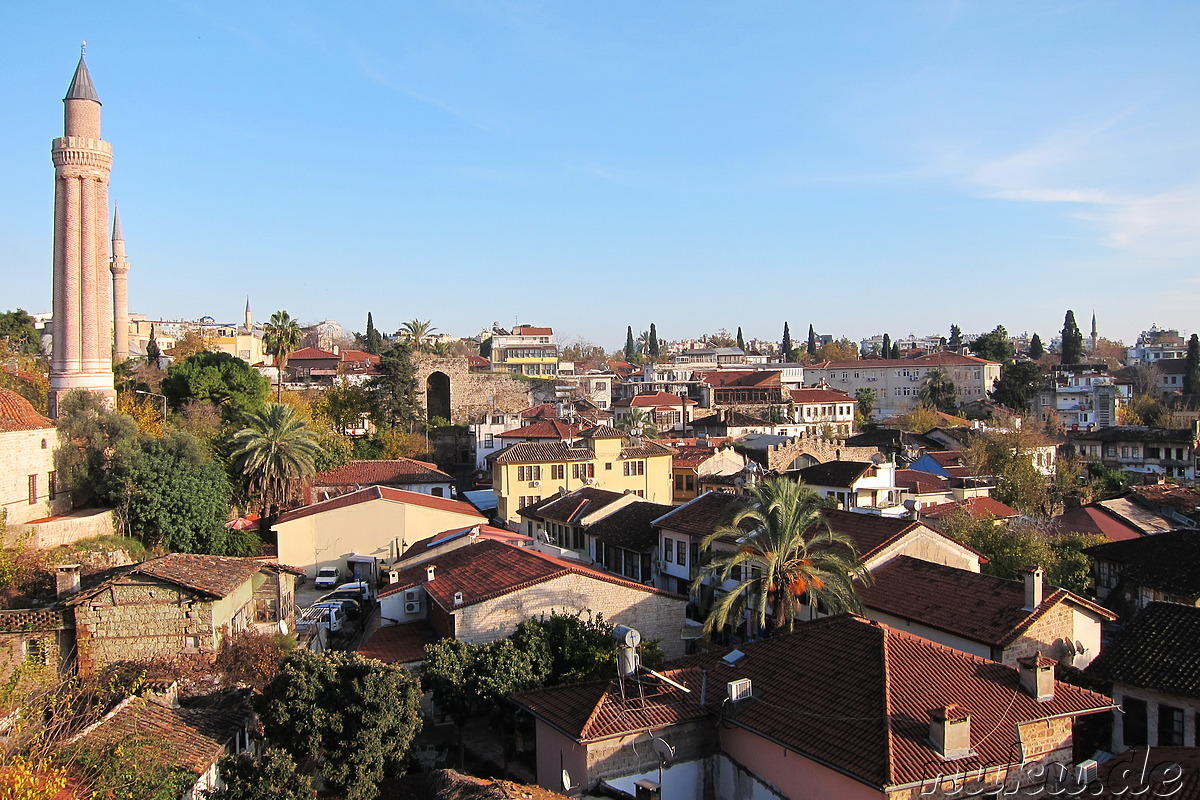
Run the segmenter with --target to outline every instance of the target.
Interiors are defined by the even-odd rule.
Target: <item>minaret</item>
[[[1095,353],[1098,343],[1098,332],[1096,316],[1094,311],[1093,311],[1091,323],[1090,340],[1090,352]]]
[[[53,341],[49,401],[51,417],[58,417],[60,398],[73,389],[97,391],[109,404],[115,401],[112,367],[112,331],[107,260],[108,216],[108,186],[112,162],[111,145],[100,138],[101,106],[82,54],[65,98],[64,136],[52,141],[52,158],[55,168],[55,191],[53,269]]]
[[[113,325],[114,335],[113,364],[121,364],[129,358],[128,334],[129,327],[127,287],[127,276],[129,265],[126,259],[125,246],[121,229],[118,209],[114,206],[112,233],[112,256],[110,268],[112,275],[113,297]]]
[[[244,326],[248,334],[253,334],[252,315],[250,301],[249,297],[247,297],[244,315]]]

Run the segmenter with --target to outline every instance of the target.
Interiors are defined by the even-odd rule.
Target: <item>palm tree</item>
[[[857,579],[868,583],[871,575],[860,562],[854,544],[844,535],[833,531],[820,512],[822,501],[816,492],[796,481],[776,476],[750,488],[748,505],[739,507],[729,520],[704,539],[700,549],[713,555],[691,584],[695,593],[708,581],[718,588],[733,577],[738,585],[713,604],[703,625],[706,634],[723,629],[730,621],[738,621],[748,608],[760,629],[793,630],[795,617],[805,602],[835,613],[862,610],[852,582]],[[736,551],[710,550],[718,540],[736,541]]]
[[[281,400],[282,386],[282,373],[290,354],[299,348],[301,340],[301,330],[296,320],[292,319],[287,311],[281,310],[274,313],[264,327],[263,343],[265,352],[272,356],[277,367],[278,378],[277,401]]]
[[[421,352],[428,352],[430,336],[437,328],[431,325],[431,320],[422,320],[415,319],[403,323],[395,335],[408,343],[415,350]]]
[[[657,438],[660,434],[657,424],[651,414],[640,408],[631,408],[628,414],[616,423],[616,428],[625,433],[632,439],[635,435],[633,431],[640,431],[636,436],[642,438]]]
[[[273,513],[272,509],[283,506],[295,496],[298,482],[316,473],[316,463],[322,452],[315,432],[308,428],[292,406],[276,403],[267,403],[259,410],[249,413],[246,418],[246,427],[236,433],[233,438],[232,467],[244,480],[251,494],[261,502],[265,517]]]

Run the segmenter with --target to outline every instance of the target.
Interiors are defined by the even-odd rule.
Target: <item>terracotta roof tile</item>
[[[586,461],[595,458],[595,453],[586,447],[572,447],[564,442],[551,441],[553,442],[523,442],[514,444],[498,452],[494,457],[495,463],[507,463],[520,464],[554,462]]]
[[[615,401],[612,406],[619,408],[625,407],[636,408],[661,408],[666,409],[671,408],[678,409],[682,405],[695,406],[698,402],[684,396],[659,390],[655,392],[635,395],[633,397]]]
[[[314,477],[313,482],[315,486],[354,486],[453,482],[453,478],[440,470],[433,464],[412,459],[401,458],[385,460],[352,460],[339,467],[319,473]]]
[[[596,537],[610,545],[640,552],[650,551],[657,545],[658,533],[652,522],[671,510],[673,506],[648,502],[635,502],[617,510],[594,523],[587,528],[587,533]]]
[[[1009,580],[934,563],[906,556],[898,556],[872,571],[873,585],[858,586],[858,595],[866,607],[991,646],[1002,647],[1010,643],[1048,610],[1061,603],[1069,603],[1111,621],[1116,615],[1086,599],[1048,584],[1044,587],[1043,603],[1035,610],[1025,610],[1025,582]],[[971,598],[969,603],[963,604],[963,598]]]
[[[277,520],[276,524],[281,524],[323,512],[381,499],[393,502],[413,504],[444,511],[454,512],[482,519],[478,512],[467,503],[399,489],[376,485],[367,487],[353,492],[286,512]]]
[[[553,495],[520,510],[521,516],[566,523],[574,523],[583,517],[622,499],[625,494],[591,487],[583,487],[564,495]]]
[[[1164,593],[1192,598],[1200,597],[1200,530],[1186,529],[1097,545],[1083,551],[1094,558],[1117,562],[1120,566],[1121,577]]]
[[[312,347],[306,347],[289,354],[288,361],[299,360],[306,360],[327,359],[340,360],[339,354]]]
[[[972,519],[979,520],[988,518],[1003,519],[1012,519],[1020,514],[1017,510],[993,498],[986,496],[976,496],[959,501],[943,503],[925,507],[919,510],[920,516],[935,519],[944,519],[951,516],[960,510],[965,510]]]
[[[843,392],[825,388],[803,388],[789,391],[792,401],[798,404],[847,402],[856,402],[855,398]]]
[[[399,560],[399,562],[427,555],[427,551],[440,545],[474,533],[481,537],[514,544],[518,544],[522,542],[532,542],[531,537],[526,536],[488,525],[480,524],[446,530],[417,541],[408,546]]]
[[[806,485],[819,486],[850,487],[856,481],[875,470],[877,466],[874,462],[844,461],[830,461],[809,466],[799,470],[795,473]]]
[[[224,598],[265,568],[288,571],[295,570],[255,559],[180,553],[172,553],[125,568],[114,574],[113,579],[139,574],[178,585],[217,598]],[[94,591],[88,590],[68,600],[68,605],[84,602]]]
[[[746,500],[740,496],[715,492],[707,492],[653,521],[656,527],[700,538],[706,537],[724,522],[732,508],[745,504]]]
[[[624,438],[624,434],[609,425],[598,425],[581,431],[580,437],[590,439],[607,439]]]
[[[29,401],[17,393],[5,388],[0,388],[0,433],[55,428],[55,423],[37,412]]]
[[[1171,694],[1200,699],[1200,608],[1174,603],[1155,602],[1148,605],[1110,641],[1085,671],[1089,676]]]
[[[546,439],[562,441],[572,440],[578,437],[581,429],[577,426],[566,423],[558,419],[543,419],[531,424],[500,433],[497,438],[508,439]]]
[[[949,492],[949,482],[945,477],[916,470],[904,469],[897,469],[895,475],[895,486],[920,494],[941,493]]]
[[[356,651],[363,656],[390,663],[402,664],[423,661],[425,657],[424,650],[425,646],[438,640],[438,635],[423,621],[377,628]]]

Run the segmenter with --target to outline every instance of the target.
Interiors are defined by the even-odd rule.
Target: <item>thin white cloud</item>
[[[463,110],[453,105],[423,93],[390,77],[372,56],[360,53],[354,57],[359,70],[364,77],[382,86],[437,109],[487,133],[508,133],[507,128],[493,120],[484,118],[477,114]]]

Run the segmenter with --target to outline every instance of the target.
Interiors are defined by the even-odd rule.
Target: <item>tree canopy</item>
[[[376,368],[376,374],[368,380],[365,386],[371,402],[374,421],[379,427],[394,427],[411,432],[420,420],[421,410],[417,397],[417,382],[411,349],[406,343],[397,342],[386,350]]]
[[[291,406],[277,403],[268,403],[261,409],[246,415],[246,427],[236,433],[232,439],[231,467],[245,482],[250,494],[257,499],[268,512],[274,507],[283,507],[294,498],[301,480],[314,474],[321,451],[315,432],[306,425]]]
[[[1184,386],[1184,393],[1190,395],[1200,395],[1200,337],[1194,333],[1189,338],[1185,365]]]
[[[781,344],[781,351],[783,359],[786,363],[791,363],[796,360],[796,356],[788,322],[785,321],[784,325],[783,336]]]
[[[1084,359],[1083,346],[1083,335],[1077,324],[1073,310],[1068,310],[1065,315],[1064,324],[1061,335],[1061,364],[1075,364],[1082,363]]]
[[[1001,363],[1006,363],[1012,360],[1015,352],[1007,332],[1003,325],[998,325],[990,332],[982,335],[971,342],[969,346],[971,350],[977,357]]]
[[[958,407],[957,388],[947,372],[941,368],[933,368],[928,374],[919,394],[919,398],[922,404],[928,407],[941,412],[951,414],[955,413]]]
[[[284,309],[273,313],[269,321],[264,325],[263,344],[264,351],[272,356],[277,370],[277,402],[281,396],[283,384],[282,373],[292,352],[299,349],[302,337],[300,326]]]
[[[167,398],[172,409],[177,411],[188,402],[196,400],[206,401],[221,409],[223,415],[229,420],[262,405],[269,393],[269,382],[244,361],[227,353],[203,351],[171,364],[162,383],[162,392]]]
[[[1047,378],[1046,368],[1035,361],[1023,361],[1006,364],[1000,377],[990,394],[992,400],[1010,409],[1024,411],[1029,409],[1032,400]]]
[[[258,699],[257,707],[267,739],[287,752],[297,762],[320,758],[319,769],[330,789],[349,800],[375,800],[381,780],[404,773],[405,757],[421,725],[420,706],[421,690],[416,680],[403,668],[344,652],[330,650],[320,654],[298,649],[285,660],[280,672]]]
[[[40,354],[42,351],[41,334],[36,328],[34,318],[22,309],[0,313],[0,340],[6,340],[11,352],[30,354]]]
[[[1034,333],[1030,341],[1029,354],[1029,358],[1035,361],[1041,359],[1045,354],[1044,346],[1040,337],[1037,333]]]
[[[962,333],[960,327],[956,324],[950,325],[950,334],[946,345],[949,350],[956,351],[960,350],[963,345]]]

